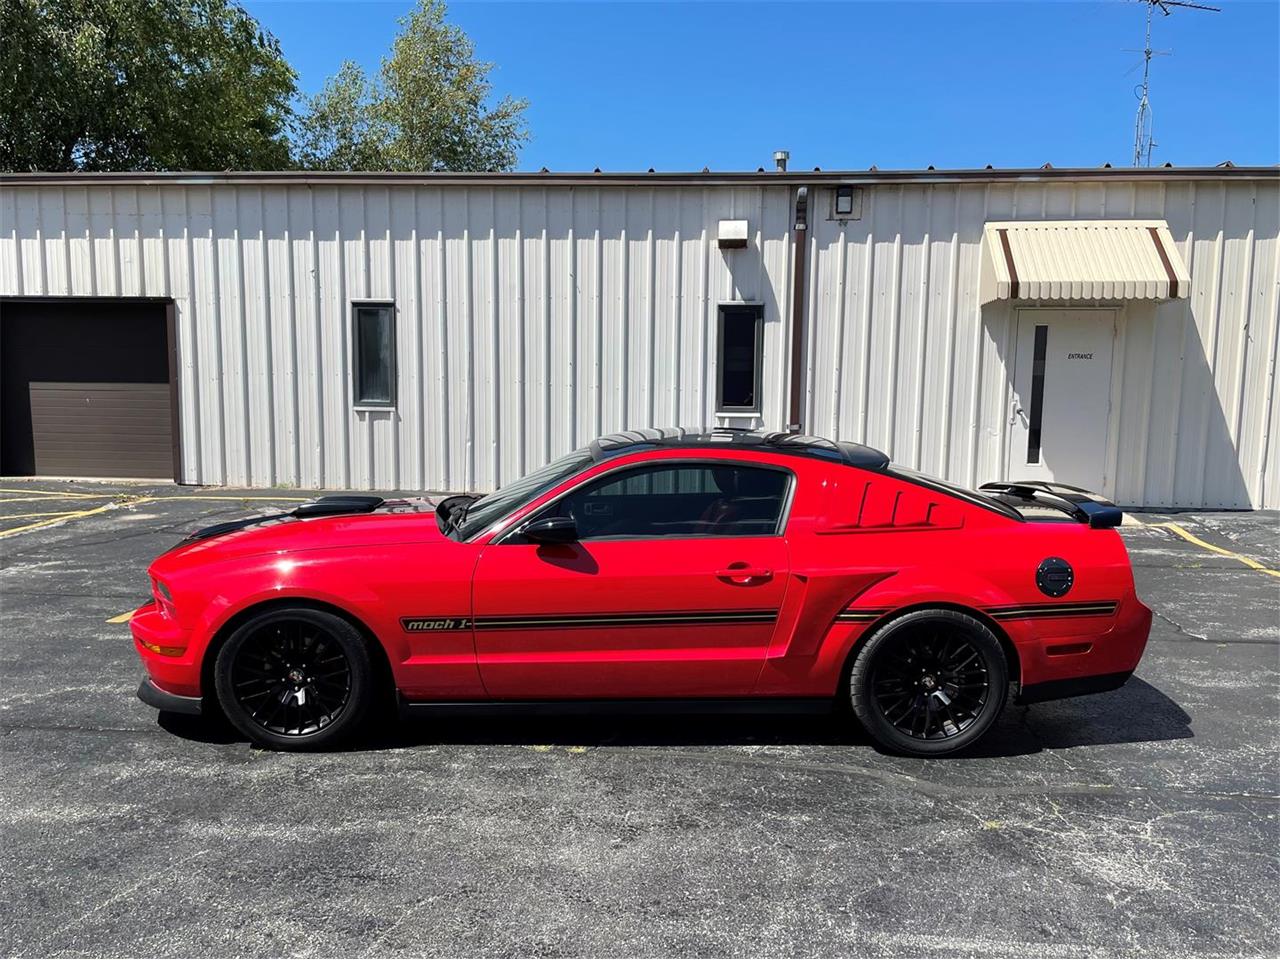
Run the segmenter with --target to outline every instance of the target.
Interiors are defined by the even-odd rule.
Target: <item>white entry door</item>
[[[1104,487],[1116,314],[1111,310],[1054,310],[1028,309],[1019,311],[1010,438],[1008,479],[1013,480],[1044,480],[1070,484],[1100,493]]]

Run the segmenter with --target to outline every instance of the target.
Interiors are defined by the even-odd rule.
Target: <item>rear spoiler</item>
[[[1113,503],[1084,489],[1065,484],[1036,481],[1014,481],[1010,482],[994,482],[983,484],[979,489],[984,492],[997,495],[1008,501],[1017,500],[1059,510],[1078,522],[1087,524],[1092,528],[1099,529],[1119,527],[1123,520],[1123,511]]]

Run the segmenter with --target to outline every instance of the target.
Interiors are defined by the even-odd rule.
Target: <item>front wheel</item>
[[[372,695],[373,677],[368,649],[362,636],[349,622],[331,613],[304,607],[270,609],[251,617],[235,630],[219,652],[214,665],[214,680],[219,703],[229,721],[242,733],[260,745],[283,750],[317,749],[328,746],[354,732],[364,717]]]
[[[849,676],[849,694],[855,715],[878,744],[896,752],[919,756],[938,756],[962,749],[983,737],[995,722],[1007,698],[1008,666],[998,639],[986,625],[972,616],[954,610],[934,609],[911,612],[880,627],[863,644],[855,658]]]

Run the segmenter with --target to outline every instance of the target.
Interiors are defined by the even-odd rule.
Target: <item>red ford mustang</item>
[[[1137,598],[1116,508],[1073,488],[1037,483],[990,484],[973,493],[901,468],[870,447],[789,434],[643,430],[605,437],[488,496],[389,501],[363,496],[325,497],[285,514],[220,524],[193,534],[150,566],[154,597],[133,614],[131,629],[148,674],[138,696],[158,709],[189,713],[218,708],[247,738],[275,748],[318,748],[352,732],[376,701],[394,697],[405,711],[680,707],[688,709],[830,708],[845,701],[878,744],[906,754],[941,755],[974,743],[990,729],[1011,691],[1024,703],[1118,688],[1135,670],[1148,636],[1152,612]]]

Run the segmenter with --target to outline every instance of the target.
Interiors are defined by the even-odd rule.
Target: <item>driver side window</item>
[[[621,538],[770,536],[781,532],[779,528],[791,474],[782,470],[726,462],[722,464],[659,464],[634,468],[590,483],[561,500],[550,514],[574,519],[580,540]]]

